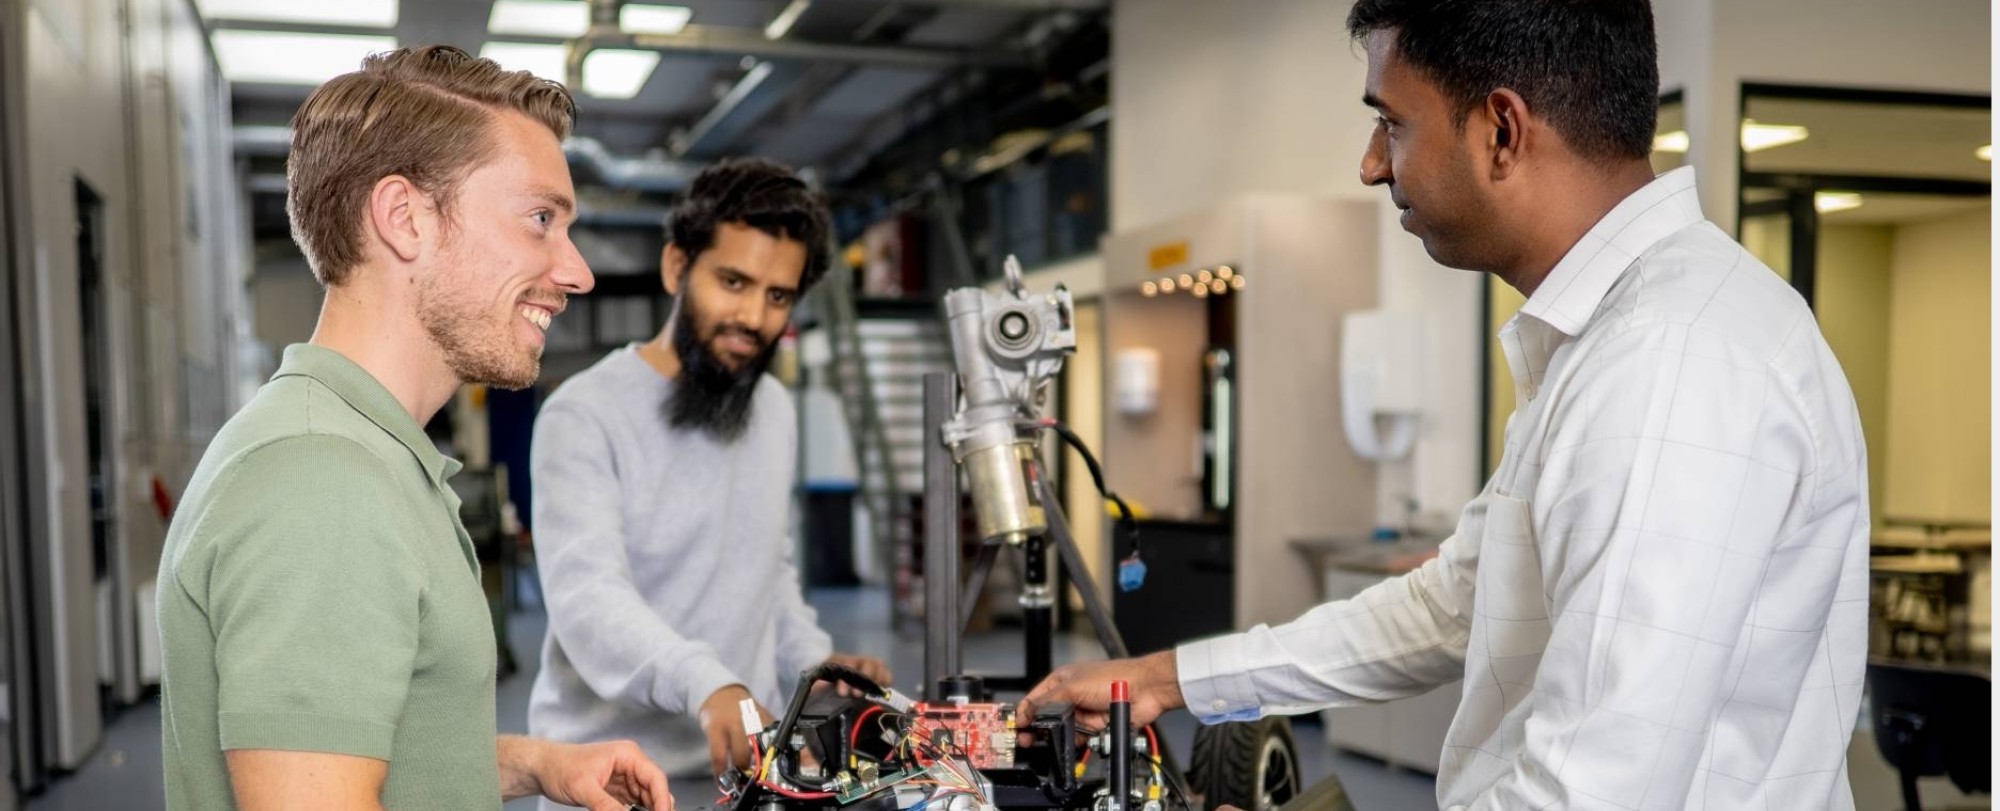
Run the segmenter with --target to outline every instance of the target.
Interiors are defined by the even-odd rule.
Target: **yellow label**
[[[1155,272],[1185,264],[1188,260],[1189,254],[1189,242],[1184,240],[1153,247],[1149,252],[1149,265],[1151,270]]]

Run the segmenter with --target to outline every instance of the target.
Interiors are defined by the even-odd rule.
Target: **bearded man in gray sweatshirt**
[[[675,306],[665,328],[651,341],[620,348],[560,386],[537,417],[532,446],[533,528],[551,625],[528,714],[533,734],[566,741],[632,738],[672,776],[749,766],[749,750],[738,702],[753,697],[765,721],[787,696],[798,672],[826,661],[846,664],[886,684],[891,674],[880,659],[835,653],[802,594],[787,535],[796,441],[794,406],[780,383],[764,374],[799,296],[825,273],[828,216],[824,202],[786,167],[763,160],[730,160],[704,169],[670,219],[660,273]]]

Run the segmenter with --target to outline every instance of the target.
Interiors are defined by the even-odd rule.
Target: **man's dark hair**
[[[717,227],[725,223],[743,224],[777,238],[798,241],[806,248],[806,263],[798,285],[800,294],[809,289],[826,273],[829,261],[827,244],[830,216],[823,198],[811,190],[788,166],[759,158],[733,158],[714,163],[696,175],[684,199],[674,208],[667,225],[667,239],[687,255],[690,266],[713,244]]]
[[[1659,76],[1653,16],[1648,0],[1358,0],[1348,18],[1349,33],[1358,40],[1378,31],[1392,32],[1398,57],[1436,84],[1457,110],[1458,125],[1495,89],[1512,88],[1582,156],[1599,160],[1646,157],[1650,152],[1657,119]]]

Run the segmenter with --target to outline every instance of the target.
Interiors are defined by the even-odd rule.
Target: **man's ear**
[[[661,274],[664,287],[669,296],[678,296],[681,284],[686,274],[689,264],[687,255],[677,246],[669,242],[663,249],[661,259]]]
[[[1529,130],[1529,111],[1525,100],[1515,91],[1509,88],[1501,88],[1489,93],[1482,107],[1474,116],[1483,120],[1490,131],[1487,146],[1490,156],[1490,171],[1493,180],[1505,179],[1517,169],[1531,137]]]
[[[414,261],[421,253],[422,243],[432,221],[429,198],[406,177],[399,175],[390,175],[382,178],[374,185],[368,198],[367,217],[374,236],[395,256],[404,261]]]

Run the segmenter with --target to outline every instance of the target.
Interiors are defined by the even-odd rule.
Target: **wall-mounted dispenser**
[[[1131,347],[1118,350],[1114,357],[1114,403],[1119,414],[1129,417],[1142,417],[1153,413],[1158,406],[1160,390],[1160,352],[1150,347]]]
[[[1374,310],[1349,313],[1342,320],[1341,385],[1343,425],[1349,445],[1363,458],[1378,461],[1398,459],[1408,454],[1416,438],[1422,407],[1423,320],[1419,313]]]

